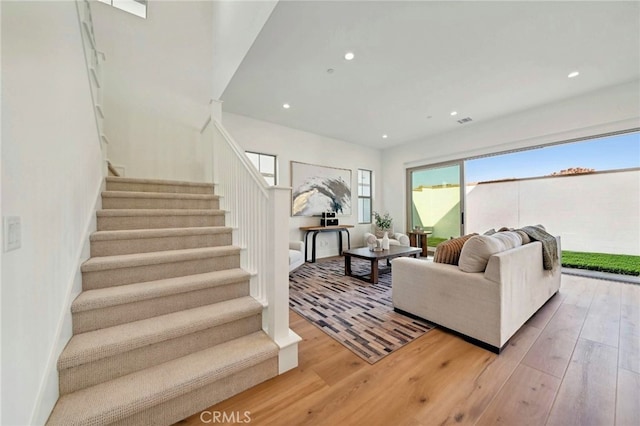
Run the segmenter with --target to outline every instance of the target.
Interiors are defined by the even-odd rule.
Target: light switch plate
[[[21,222],[20,217],[14,216],[5,216],[4,221],[3,243],[5,252],[17,249],[21,247]]]

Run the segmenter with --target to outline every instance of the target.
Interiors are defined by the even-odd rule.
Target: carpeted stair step
[[[73,333],[78,334],[175,312],[200,306],[207,305],[249,295],[249,284],[250,274],[239,268],[199,274],[92,290],[82,292],[72,303]]]
[[[197,182],[187,182],[168,180],[148,179],[117,177],[106,177],[106,191],[113,191],[153,192],[196,194],[214,194],[214,184]]]
[[[108,209],[97,211],[97,231],[169,228],[186,227],[198,227],[221,226],[225,226],[225,212],[221,210],[209,209]]]
[[[102,191],[102,208],[105,209],[219,209],[219,196],[211,194],[156,193],[148,192],[115,191]]]
[[[240,267],[240,248],[233,246],[222,246],[157,252],[98,257],[91,258],[82,264],[81,269],[83,276],[82,282],[83,290],[89,290],[176,277],[181,276],[198,274],[220,270],[236,268]]]
[[[60,390],[61,394],[65,394],[128,374],[158,364],[261,330],[262,324],[261,315],[263,306],[250,296],[240,298],[172,313],[85,333],[74,335],[59,357],[58,363]]]
[[[91,246],[91,256],[95,257],[148,252],[229,245],[232,243],[232,229],[228,227],[216,226],[218,227],[170,228],[108,231],[97,231],[90,236]]]
[[[92,425],[115,424],[124,425],[141,424],[172,424],[278,374],[278,348],[263,332],[259,331],[195,353],[63,396],[59,399],[48,421],[49,425]]]

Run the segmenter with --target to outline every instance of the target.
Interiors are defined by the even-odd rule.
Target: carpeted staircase
[[[278,375],[278,347],[262,330],[262,305],[249,295],[249,274],[240,268],[240,249],[232,245],[232,230],[224,225],[224,214],[210,184],[108,177],[102,199],[103,210],[97,212],[97,232],[91,236],[91,258],[82,265],[83,291],[72,304],[73,336],[58,360],[60,397],[48,421],[49,425],[156,424],[171,424],[272,377]]]

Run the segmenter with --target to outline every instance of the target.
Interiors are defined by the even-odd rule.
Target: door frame
[[[405,217],[407,233],[412,230],[412,173],[418,171],[454,166],[459,166],[460,192],[460,216],[459,220],[460,230],[460,236],[465,235],[465,206],[466,188],[464,168],[465,160],[461,159],[437,163],[429,164],[406,168],[406,178],[405,182],[406,194],[406,219]]]

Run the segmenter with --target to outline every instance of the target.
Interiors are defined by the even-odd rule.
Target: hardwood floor
[[[299,348],[299,367],[209,408],[202,417],[199,413],[179,423],[189,425],[214,424],[249,423],[259,425],[391,425],[417,426],[438,425],[607,425],[628,426],[640,424],[640,286],[564,275],[560,292],[523,326],[499,357],[438,329],[433,330],[373,365],[367,363],[297,314],[290,312],[290,327],[304,339]]]

